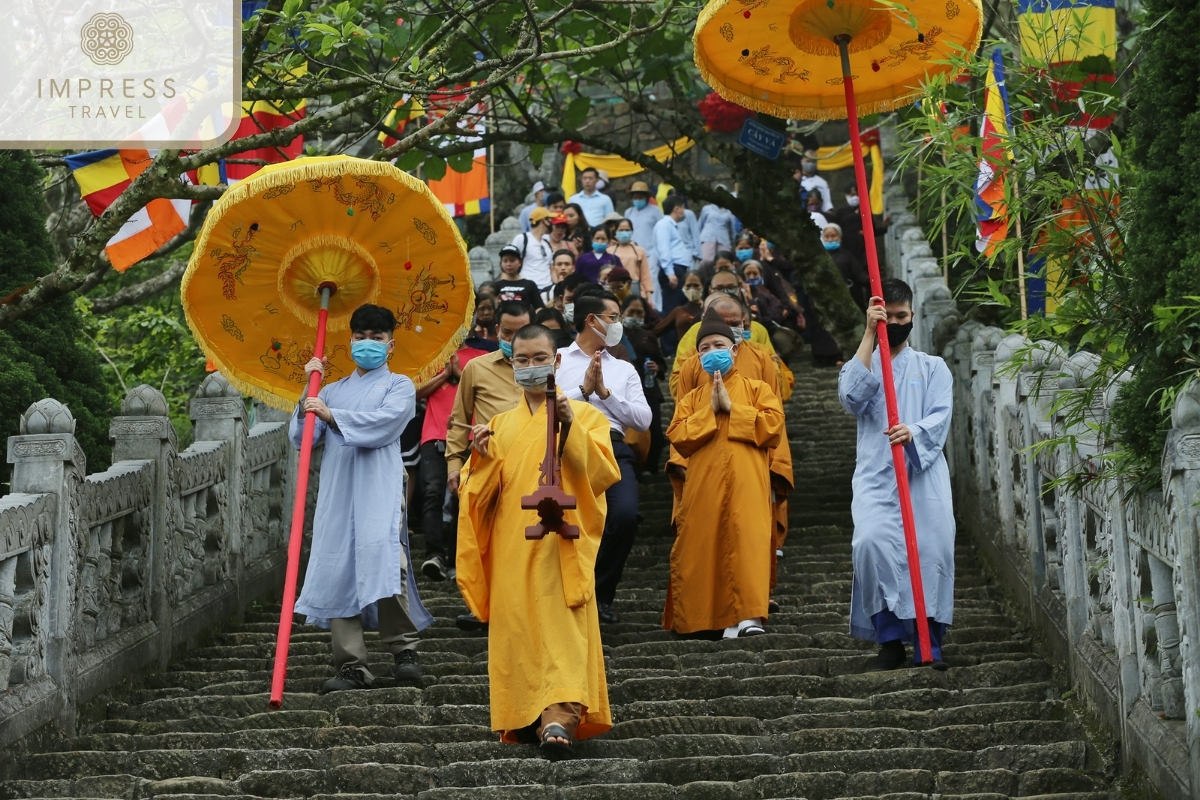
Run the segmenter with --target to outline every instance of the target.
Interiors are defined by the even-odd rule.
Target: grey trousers
[[[415,649],[418,644],[417,630],[408,613],[408,597],[398,595],[378,601],[379,632],[381,640],[393,655],[405,650]],[[347,664],[362,666],[369,674],[369,655],[364,639],[361,617],[330,620],[332,639],[332,653],[335,670]]]

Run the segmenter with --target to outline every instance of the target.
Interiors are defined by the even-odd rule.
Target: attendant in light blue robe
[[[947,463],[943,453],[952,414],[952,375],[943,360],[907,346],[907,338],[912,326],[911,289],[900,280],[883,281],[884,305],[869,308],[867,328],[857,354],[844,365],[839,376],[839,397],[844,408],[858,419],[857,462],[853,482],[852,512],[855,526],[852,543],[853,576],[850,625],[851,635],[880,643],[880,653],[871,663],[870,670],[895,669],[906,661],[905,643],[916,643],[914,602],[890,442],[902,442],[911,494],[934,668],[946,669],[941,659],[941,641],[953,615],[954,555],[955,525]],[[889,430],[875,330],[878,318],[887,320],[900,423]]]
[[[352,374],[324,387],[317,398],[305,400],[291,420],[289,435],[295,447],[301,446],[305,410],[317,414],[314,445],[324,443],[310,555],[302,590],[294,611],[308,616],[308,623],[331,629],[334,665],[338,675],[322,686],[322,692],[373,686],[362,629],[379,628],[381,641],[393,652],[397,680],[414,680],[422,675],[416,655],[417,634],[434,620],[420,600],[410,563],[400,434],[416,413],[415,387],[409,378],[390,372],[386,359],[394,347],[395,316],[388,309],[364,304],[351,317],[351,353],[358,367]],[[322,362],[313,358],[305,372],[325,371]]]

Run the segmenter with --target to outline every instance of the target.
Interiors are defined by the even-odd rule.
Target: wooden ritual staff
[[[547,438],[545,458],[540,466],[539,486],[533,494],[522,497],[521,505],[522,509],[538,511],[540,522],[526,528],[525,537],[530,540],[541,540],[548,532],[557,532],[563,539],[579,539],[579,527],[565,523],[563,511],[576,508],[576,498],[565,493],[561,487],[560,448],[556,446],[558,429],[555,382],[553,374],[548,377],[545,403],[547,419]],[[569,422],[564,427],[562,439],[564,444],[569,431]]]

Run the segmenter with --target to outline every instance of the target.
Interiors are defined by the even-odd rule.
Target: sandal
[[[573,758],[575,754],[572,745],[550,741],[550,739],[559,738],[572,741],[563,725],[552,723],[544,727],[541,737],[541,742],[539,748],[546,756],[551,761]]]
[[[766,633],[765,629],[760,625],[756,624],[752,624],[741,629],[737,635],[738,638],[761,635]]]

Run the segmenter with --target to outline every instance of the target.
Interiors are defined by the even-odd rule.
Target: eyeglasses
[[[597,314],[593,315],[599,319],[611,322],[615,321],[619,318],[619,314],[615,312],[608,312],[606,313]]]
[[[538,355],[533,357],[523,356],[514,356],[512,359],[512,364],[517,367],[540,366],[544,366],[553,363],[554,355]]]

